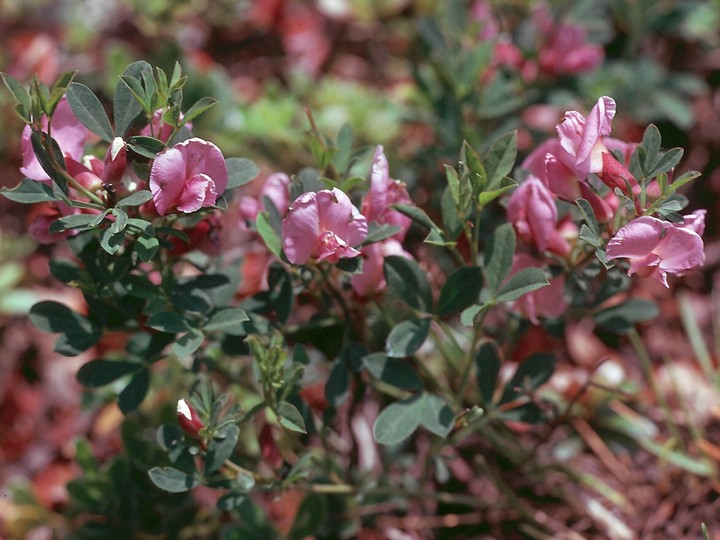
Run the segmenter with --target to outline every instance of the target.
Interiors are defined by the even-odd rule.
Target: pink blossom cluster
[[[370,180],[370,187],[362,202],[362,212],[354,205],[346,194],[337,188],[304,193],[292,203],[282,224],[282,238],[284,254],[292,264],[304,264],[310,260],[336,263],[342,258],[363,257],[363,272],[353,275],[350,285],[359,297],[370,296],[384,289],[383,264],[384,258],[390,255],[412,256],[402,248],[401,243],[410,225],[411,219],[392,209],[391,205],[399,203],[410,204],[411,200],[403,183],[390,177],[387,159],[381,146],[377,146],[373,158]],[[389,238],[364,246],[360,246],[368,235],[368,222],[398,226],[399,230]]]
[[[213,207],[227,186],[228,176],[225,160],[219,148],[210,142],[193,137],[157,154],[153,162],[147,187],[152,192],[153,212],[162,216],[174,212],[191,213],[205,207]],[[89,131],[74,115],[67,101],[64,97],[56,108],[49,131],[62,153],[68,175],[89,192],[98,193],[104,189],[118,198],[127,195],[133,190],[141,188],[144,183],[136,176],[128,165],[128,154],[125,141],[117,136],[108,147],[104,159],[84,154],[89,137]],[[28,230],[36,240],[42,243],[51,243],[54,237],[49,231],[50,224],[58,218],[82,211],[60,202],[42,204],[30,214],[32,220]],[[22,164],[20,170],[27,178],[41,182],[50,182],[50,177],[38,161],[31,143],[32,128],[25,126],[21,140]],[[153,117],[152,122],[156,134],[166,143],[172,133],[170,127],[162,122],[159,110]],[[43,116],[42,129],[48,131],[48,119]],[[151,135],[150,128],[145,128],[141,133]],[[77,196],[71,185],[71,197]]]
[[[587,73],[596,69],[604,59],[604,50],[601,45],[588,42],[587,30],[579,24],[555,20],[546,2],[538,2],[534,5],[530,19],[535,39],[534,50],[525,51],[516,45],[508,35],[501,32],[501,26],[495,13],[492,3],[486,0],[478,0],[471,5],[470,16],[481,24],[479,39],[483,41],[494,41],[493,59],[496,66],[503,66],[517,72],[527,81],[536,80],[540,74],[547,77]]]
[[[528,254],[518,254],[515,267],[543,266],[543,259],[547,254],[566,259],[571,252],[573,240],[577,238],[577,228],[567,218],[559,219],[557,200],[573,203],[581,198],[588,201],[598,221],[604,225],[612,237],[607,246],[607,259],[627,259],[630,263],[628,274],[654,278],[667,287],[667,274],[680,275],[704,263],[704,248],[701,236],[704,229],[704,210],[686,216],[680,225],[646,215],[639,201],[640,184],[627,167],[636,145],[608,137],[617,106],[612,98],[603,95],[586,117],[577,111],[568,111],[556,129],[558,137],[544,142],[524,160],[522,167],[531,173],[508,199],[507,215],[519,238],[537,253],[538,259]],[[552,316],[563,301],[561,293],[553,303],[539,300],[562,280],[562,275],[551,280],[551,287],[527,295],[519,302],[523,310],[534,321],[538,315]],[[619,210],[619,202],[615,189],[634,201],[638,216],[615,233],[610,222]],[[657,196],[657,184],[653,179],[646,188],[646,196]],[[607,186],[604,195],[590,182],[595,176]]]

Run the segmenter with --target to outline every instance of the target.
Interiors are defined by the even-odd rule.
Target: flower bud
[[[205,427],[194,408],[184,399],[178,400],[176,412],[178,422],[185,433],[194,438],[199,438],[199,431]]]
[[[108,149],[104,161],[104,179],[106,183],[114,184],[120,181],[124,174],[127,164],[127,152],[125,142],[121,137],[115,137]]]

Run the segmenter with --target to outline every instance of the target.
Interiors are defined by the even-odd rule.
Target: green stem
[[[463,396],[467,387],[474,362],[475,352],[480,335],[480,330],[479,326],[473,326],[473,337],[471,345],[467,352],[466,364],[463,371],[459,388],[456,397],[456,401],[461,407],[463,402]]]
[[[654,373],[652,363],[646,348],[636,328],[632,328],[628,335],[631,343],[639,359],[647,380],[660,406],[668,428],[678,443],[683,440],[676,424],[672,418],[670,408],[664,395],[660,390]]]

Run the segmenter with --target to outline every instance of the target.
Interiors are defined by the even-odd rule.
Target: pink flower
[[[411,255],[403,249],[401,243],[397,240],[393,238],[388,238],[383,241],[370,244],[362,248],[361,253],[363,260],[362,272],[358,274],[353,275],[350,282],[352,288],[356,295],[362,298],[370,297],[382,291],[386,287],[386,282],[384,276],[383,265],[385,258],[392,255],[397,255],[412,259]]]
[[[213,144],[198,138],[191,138],[159,153],[154,160],[150,174],[149,185],[155,206],[160,216],[176,210],[186,213],[194,212],[203,207],[212,207],[216,202],[217,196],[223,193],[227,186],[228,176],[224,158],[219,148]]]
[[[633,175],[613,156],[605,143],[611,130],[611,123],[616,111],[615,101],[611,97],[603,96],[598,101],[586,118],[577,111],[567,111],[564,120],[556,127],[562,148],[575,159],[572,165],[579,176],[586,176],[590,173],[596,173],[606,185],[612,189],[618,187],[628,195],[639,187],[637,182]],[[613,147],[619,147],[618,141],[610,140]],[[629,145],[625,144],[624,150],[628,149]],[[630,183],[630,192],[626,187]]]
[[[246,195],[242,196],[239,201],[238,206],[241,220],[253,221],[257,218],[257,214],[263,209],[263,197],[268,197],[274,204],[281,216],[284,216],[289,205],[289,189],[290,179],[287,174],[280,172],[276,172],[268,176],[264,182],[258,196]]]
[[[63,97],[57,106],[51,122],[51,136],[58,144],[66,161],[80,162],[83,156],[85,144],[87,140],[89,132],[74,115],[65,97]],[[24,127],[21,142],[21,149],[23,161],[20,170],[22,174],[31,179],[41,181],[49,181],[50,178],[39,163],[32,147],[31,138],[32,131],[29,125]],[[45,132],[48,128],[47,117],[42,117],[42,127]]]
[[[517,188],[510,197],[507,208],[508,219],[513,225],[518,236],[527,243],[536,246],[541,252],[546,250],[555,231],[555,226],[557,219],[557,211],[553,195],[541,180],[533,176],[531,176]]]
[[[398,240],[403,241],[412,219],[389,207],[394,204],[413,204],[403,182],[390,178],[388,161],[380,144],[375,149],[370,177],[370,188],[363,200],[361,208],[363,215],[370,221],[374,221],[381,224],[389,224],[401,227],[401,231],[394,235]]]
[[[353,247],[359,244],[366,238],[368,230],[367,220],[351,202],[347,195],[336,187],[331,190],[304,193],[294,201],[282,223],[282,237],[284,253],[292,264],[304,264],[310,258],[336,263],[341,258],[353,258],[361,253]]]
[[[583,27],[573,24],[560,24],[549,34],[547,45],[540,50],[539,57],[540,69],[548,74],[556,75],[591,72],[604,60],[604,49],[597,44],[590,44],[586,42],[587,32]]]
[[[613,193],[609,193],[605,198],[599,196],[584,179],[586,175],[574,170],[574,158],[561,145],[558,139],[552,139],[544,142],[533,151],[523,162],[522,167],[529,171],[543,181],[556,196],[565,201],[573,203],[580,198],[586,199],[591,205],[598,220],[604,223],[612,218],[617,204],[617,199]]]
[[[602,153],[607,151],[602,139],[610,134],[612,120],[616,112],[616,103],[611,97],[603,96],[598,101],[591,111],[587,118],[577,111],[567,111],[563,120],[556,128],[562,146],[574,159],[574,168],[586,174],[592,172],[596,173],[602,171]]]
[[[630,222],[620,229],[607,245],[607,259],[628,258],[630,263],[628,275],[638,274],[643,277],[652,277],[668,287],[667,274],[681,274],[703,264],[705,259],[703,242],[700,235],[704,229],[704,210],[686,216],[686,222],[682,224],[674,224],[648,216],[642,216]]]

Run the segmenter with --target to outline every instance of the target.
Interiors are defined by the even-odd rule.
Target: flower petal
[[[662,221],[648,216],[642,216],[630,222],[620,229],[607,245],[607,259],[621,258],[643,259],[653,252],[661,240],[665,227]]]
[[[202,174],[197,174],[189,179],[177,202],[177,209],[182,212],[189,213],[196,211],[203,207],[211,206],[215,203],[217,195],[215,189],[214,181],[208,175]]]
[[[173,209],[185,186],[185,178],[186,165],[183,153],[178,149],[174,147],[157,154],[152,166],[149,179],[149,185],[157,211],[160,215],[164,215]]]
[[[304,264],[314,252],[320,240],[320,224],[317,202],[317,193],[308,192],[303,194],[294,201],[282,223],[282,237],[284,253],[290,262],[294,264]]]

